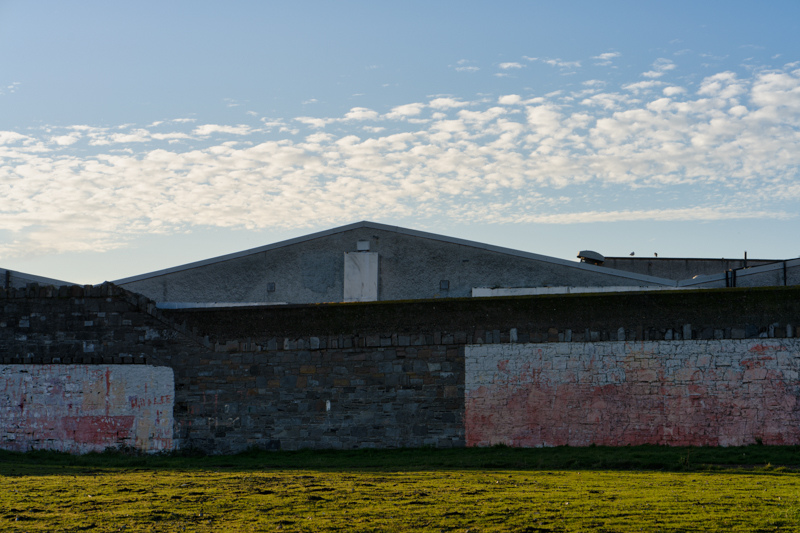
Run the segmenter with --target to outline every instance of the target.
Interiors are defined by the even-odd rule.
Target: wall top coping
[[[677,286],[677,282],[673,280],[634,273],[567,260],[488,244],[405,228],[366,221],[362,221],[259,247],[147,273],[116,280],[112,283],[121,285],[231,260],[317,239],[357,229],[366,228],[387,231],[395,233],[471,247],[576,269],[609,275],[621,278],[661,285],[672,286]]]

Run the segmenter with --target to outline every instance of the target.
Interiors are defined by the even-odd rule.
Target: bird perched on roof
[[[655,255],[653,256],[658,257],[658,254],[656,253],[653,254]]]
[[[630,256],[634,256],[634,252],[632,252],[631,251]]]

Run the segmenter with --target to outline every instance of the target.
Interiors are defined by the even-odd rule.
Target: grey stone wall
[[[95,287],[29,287],[24,290],[0,291],[0,363],[18,365],[101,365],[135,363],[171,367],[174,375],[174,446],[196,447],[212,453],[239,452],[251,446],[287,449],[422,446],[452,447],[465,445],[464,420],[465,346],[491,344],[627,342],[795,337],[800,318],[800,288],[742,289],[515,298],[458,299],[408,302],[161,311],[152,301],[109,284]]]
[[[159,311],[151,300],[107,284],[102,286],[37,287],[7,291],[0,289],[0,363],[12,365],[106,367],[121,364],[168,366],[174,371],[174,447],[196,447],[210,453],[235,453],[253,446],[271,449],[437,446],[444,447],[463,446],[463,356],[455,346],[442,344],[440,336],[346,336],[267,339],[259,344],[245,338],[210,341],[191,326]],[[95,449],[98,442],[84,442],[68,448],[53,442],[54,449]],[[36,427],[17,429],[36,441]]]
[[[220,348],[226,350],[209,354],[183,353],[174,360],[178,393],[176,408],[176,432],[181,445],[219,453],[235,452],[254,446],[270,449],[331,448],[387,448],[424,446],[451,447],[464,445],[463,416],[463,354],[454,346],[420,344],[400,346],[361,346],[339,347],[339,341],[313,338],[309,341],[285,339],[279,351],[277,341],[268,342],[266,352],[254,343],[232,343]],[[352,339],[342,340],[342,346],[352,346]]]

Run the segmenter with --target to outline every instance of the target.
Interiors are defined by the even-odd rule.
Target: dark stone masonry
[[[101,365],[140,364],[171,367],[175,373],[174,442],[180,448],[194,447],[215,453],[237,452],[252,446],[273,449],[437,446],[465,446],[465,346],[475,344],[668,340],[791,337],[800,319],[800,287],[757,289],[724,289],[669,292],[414,301],[179,310],[159,310],[152,301],[109,284],[92,287],[38,287],[0,292],[0,363],[7,365]]]

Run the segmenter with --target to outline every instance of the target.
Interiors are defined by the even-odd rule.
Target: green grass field
[[[204,456],[182,455],[142,457],[111,453],[80,456],[43,452],[20,454],[0,451],[0,530],[23,531],[462,531],[792,531],[800,529],[800,447],[678,448],[648,446],[620,448],[569,448],[525,449],[495,448],[444,450],[253,452],[232,456]]]

